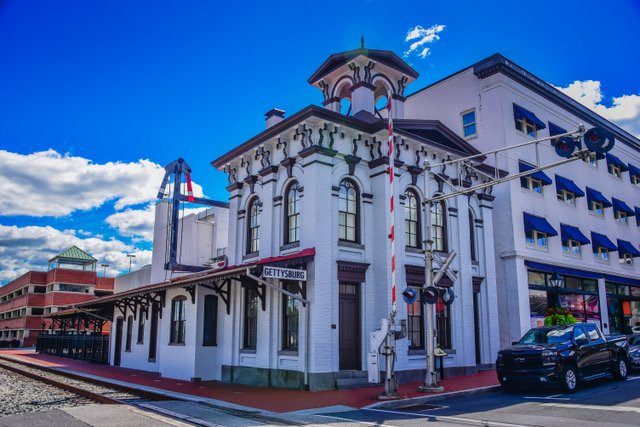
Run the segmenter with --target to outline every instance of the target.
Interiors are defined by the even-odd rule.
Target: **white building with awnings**
[[[564,94],[556,88],[501,55],[496,54],[440,80],[409,96],[405,104],[405,117],[415,119],[433,118],[439,120],[477,149],[484,152],[576,130],[581,123],[588,129],[597,126],[608,130],[615,138],[615,146],[606,156],[568,163],[494,188],[494,233],[501,342],[506,347],[530,328],[541,324],[548,308],[558,304],[569,309],[578,320],[597,323],[606,334],[630,333],[633,326],[640,326],[640,164],[640,140]],[[497,166],[512,174],[560,160],[551,140],[540,143],[537,153],[534,145],[499,156]]]

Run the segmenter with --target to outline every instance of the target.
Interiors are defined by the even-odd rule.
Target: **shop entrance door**
[[[116,322],[115,340],[114,359],[114,366],[120,366],[121,358],[122,339],[123,327],[123,318],[119,317]]]

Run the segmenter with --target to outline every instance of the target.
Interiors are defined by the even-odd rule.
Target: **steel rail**
[[[0,367],[6,367],[2,362],[8,362],[23,365],[27,367],[40,370],[49,373],[99,386],[116,390],[134,395],[151,400],[166,400],[168,399],[181,400],[174,397],[169,397],[163,394],[113,383],[108,381],[60,370],[52,367],[44,366],[29,362],[10,357],[4,355],[0,355]],[[120,403],[124,402],[118,401]]]

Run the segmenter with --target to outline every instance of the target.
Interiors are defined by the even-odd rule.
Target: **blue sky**
[[[117,273],[124,251],[148,251],[149,244],[144,222],[118,227],[106,221],[111,214],[128,211],[132,218],[149,207],[157,170],[138,161],[144,159],[162,165],[182,155],[194,169],[193,178],[211,198],[226,199],[225,176],[212,168],[208,162],[264,129],[263,113],[275,106],[286,110],[288,115],[321,99],[319,92],[305,81],[329,54],[358,47],[361,34],[370,48],[389,49],[401,55],[410,48],[405,35],[414,27],[444,26],[436,39],[424,44],[430,53],[421,59],[418,49],[405,58],[422,76],[407,89],[409,93],[498,51],[553,85],[566,87],[575,81],[600,82],[573,87],[595,109],[635,131],[638,117],[623,117],[629,110],[640,109],[639,49],[640,2],[636,1],[440,2],[326,1],[322,2],[104,1],[47,2],[23,0],[0,0],[0,147],[7,163],[24,165],[0,177],[8,188],[28,188],[20,207],[0,202],[0,282],[42,262],[45,256],[69,243],[82,243],[112,262]],[[132,174],[123,178],[125,185],[111,179],[114,163],[121,161]],[[64,163],[77,174],[66,179],[79,182],[65,190]],[[79,185],[90,191],[93,184],[100,196],[79,195]],[[113,199],[108,192],[120,186],[129,189]],[[624,104],[626,113],[613,109],[614,97]],[[36,252],[33,242],[52,241]],[[127,192],[147,192],[146,197],[130,197]],[[47,184],[33,186],[34,176]],[[28,157],[51,149],[47,155]],[[50,169],[51,157],[58,166]]]

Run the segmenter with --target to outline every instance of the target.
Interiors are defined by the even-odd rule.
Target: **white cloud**
[[[405,38],[405,43],[414,40],[410,45],[408,50],[404,52],[404,56],[407,57],[412,53],[417,53],[417,55],[423,59],[430,53],[430,48],[424,45],[430,44],[440,39],[439,33],[443,31],[447,26],[441,24],[437,24],[425,29],[425,28],[419,25],[409,29]]]
[[[611,97],[611,107],[602,103],[606,100],[601,88],[601,82],[592,80],[580,81],[577,80],[565,87],[558,87],[558,89],[582,104],[591,109],[605,118],[617,124],[635,136],[640,137],[640,94],[622,95],[618,97]]]
[[[151,250],[140,250],[117,239],[104,240],[96,237],[81,238],[75,230],[59,230],[49,226],[28,226],[24,227],[0,225],[0,282],[14,279],[29,270],[46,270],[48,259],[70,246],[75,245],[89,253],[98,260],[98,265],[103,263],[110,264],[106,274],[111,276],[127,271],[129,267],[129,260],[125,254],[135,253],[133,267],[138,268],[151,262]]]
[[[150,203],[143,209],[127,209],[123,211],[114,213],[106,218],[105,222],[118,231],[120,235],[133,238],[137,240],[152,241],[155,216],[155,204]],[[185,208],[184,210],[184,216],[203,211],[206,207],[198,208]],[[181,209],[180,218],[183,214]]]
[[[155,199],[164,173],[163,166],[145,159],[127,163],[120,162],[94,163],[88,159],[67,154],[63,155],[52,149],[49,150],[26,155],[0,150],[0,215],[52,216],[57,217],[67,215],[75,211],[95,208],[110,200],[115,200],[115,209],[120,210],[133,205],[149,202]],[[194,183],[193,187],[195,196],[202,196],[202,187]]]

